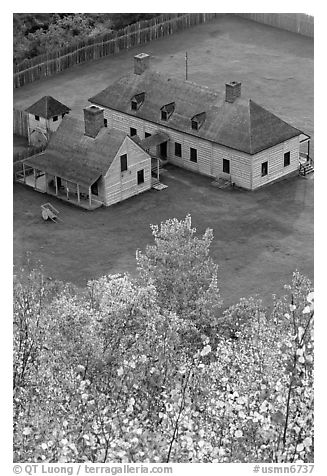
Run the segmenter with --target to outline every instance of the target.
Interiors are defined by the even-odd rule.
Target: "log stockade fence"
[[[238,13],[237,15],[247,19],[272,26],[281,29],[300,34],[301,35],[313,38],[314,36],[314,17],[303,13]]]
[[[98,59],[119,53],[120,51],[136,47],[157,39],[165,37],[198,24],[207,23],[218,15],[215,13],[191,13],[187,14],[164,14],[149,20],[137,22],[118,31],[111,31],[103,35],[92,38],[60,49],[49,54],[38,56],[14,66],[14,88],[18,88],[42,78],[48,77],[65,70],[75,65]]]
[[[149,20],[137,22],[118,31],[111,31],[103,35],[70,45],[45,55],[41,55],[23,62],[14,66],[14,74],[13,78],[14,88],[18,88],[34,81],[54,75],[75,65],[117,54],[121,51],[130,49],[173,34],[196,25],[209,22],[223,14],[213,13],[189,13],[187,14],[164,14]],[[301,13],[236,13],[237,16],[310,37],[314,36],[314,20],[312,16]]]
[[[18,136],[28,137],[28,113],[22,110],[19,110],[14,108],[13,111],[13,134],[20,135]]]

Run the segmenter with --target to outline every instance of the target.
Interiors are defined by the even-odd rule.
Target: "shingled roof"
[[[121,78],[99,93],[89,99],[91,103],[104,107],[112,109],[185,133],[247,153],[252,155],[303,133],[293,127],[250,99],[237,98],[233,103],[226,103],[225,98],[225,92],[221,93],[188,81],[184,81],[174,78],[168,78],[157,72],[148,70],[141,74],[130,74]],[[168,121],[161,121],[160,110],[164,105],[175,102],[175,110]],[[144,102],[138,110],[131,110],[131,98],[142,92],[146,93]],[[206,112],[204,123],[197,131],[191,128],[191,120],[195,115]]]
[[[39,100],[35,103],[26,109],[26,112],[48,119],[52,118],[52,117],[67,113],[70,111],[70,108],[52,97],[53,96],[44,96]]]
[[[62,178],[88,187],[94,183],[100,176],[105,174],[108,170],[117,153],[119,148],[126,136],[123,132],[113,129],[102,128],[95,139],[84,135],[84,121],[67,115],[62,121],[55,134],[51,136],[48,146],[44,153],[39,155],[25,160],[25,163],[50,174],[58,176]]]

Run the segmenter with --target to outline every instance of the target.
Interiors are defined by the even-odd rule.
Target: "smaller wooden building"
[[[32,187],[37,191],[44,192],[87,209],[93,209],[103,205],[108,206],[145,191],[151,188],[151,157],[138,141],[133,139],[120,130],[106,128],[102,109],[96,106],[90,106],[84,110],[84,121],[70,116],[63,118],[55,134],[50,137],[49,143],[45,151],[22,161],[22,168],[16,175],[16,180]]]
[[[56,131],[65,115],[69,113],[70,108],[52,97],[53,96],[45,96],[26,109],[28,116],[28,138],[29,144],[35,146],[46,145],[52,132]]]

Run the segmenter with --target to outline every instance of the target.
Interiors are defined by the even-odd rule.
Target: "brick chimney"
[[[224,85],[226,86],[225,93],[225,100],[226,102],[233,103],[237,98],[241,96],[241,84],[242,83],[233,81]]]
[[[84,109],[84,117],[85,131],[85,135],[94,138],[96,137],[100,130],[104,125],[104,110],[98,106],[92,105]]]
[[[145,70],[149,68],[150,62],[150,55],[143,53],[137,54],[139,55],[134,56],[134,74],[136,74],[141,75]]]

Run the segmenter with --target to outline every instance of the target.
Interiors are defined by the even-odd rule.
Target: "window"
[[[175,145],[175,156],[180,157],[182,157],[182,149],[181,144],[176,142]]]
[[[104,127],[107,127],[108,124],[107,119],[104,118]]]
[[[137,94],[131,98],[131,109],[135,111],[139,109],[142,105],[144,103],[145,97],[145,92],[144,92]]]
[[[190,148],[190,161],[195,162],[196,164],[197,160],[197,150],[193,148]]]
[[[137,135],[137,130],[136,129],[131,127],[130,130],[130,136],[134,136]]]
[[[166,121],[170,118],[173,113],[175,109],[175,102],[172,102],[161,107],[161,120]]]
[[[261,164],[261,175],[262,177],[267,175],[268,173],[268,162],[265,162]]]
[[[145,138],[152,136],[151,135],[150,133],[146,132],[145,133]]]
[[[37,115],[34,116],[36,121],[39,121],[40,119],[41,118]]]
[[[202,113],[197,114],[191,118],[191,126],[192,130],[199,130],[202,126],[204,123],[206,119],[206,112],[202,112]]]
[[[286,152],[284,155],[284,167],[286,167],[290,165],[290,152]]]
[[[191,122],[191,126],[193,130],[198,130],[198,122],[193,120]]]
[[[226,159],[223,159],[223,172],[227,174],[230,174],[230,160]]]
[[[121,167],[121,172],[126,171],[127,169],[127,154],[125,154],[120,157]]]
[[[144,183],[144,169],[137,171],[137,182],[139,186],[141,184]]]
[[[59,121],[58,120],[58,116],[54,116],[53,118],[53,122]]]

